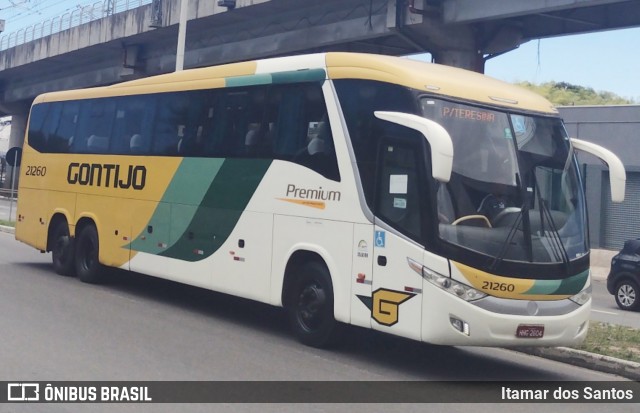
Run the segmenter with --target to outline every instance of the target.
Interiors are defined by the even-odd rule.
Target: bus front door
[[[379,226],[375,226],[374,239],[374,251],[372,295],[372,325],[374,329],[417,340],[421,340],[422,288],[422,277],[408,266],[408,258],[418,262],[422,262],[423,250],[417,246],[409,245],[402,237]]]
[[[421,237],[424,204],[422,171],[424,162],[421,139],[383,138],[379,147],[375,199],[375,213],[377,217],[374,227],[374,248],[372,298],[372,315],[374,328],[417,340],[421,339],[422,277],[408,265],[411,260],[422,263],[424,248],[409,239]]]

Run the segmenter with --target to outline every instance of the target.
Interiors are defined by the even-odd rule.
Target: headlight
[[[408,258],[409,266],[415,271],[422,275],[423,278],[439,288],[449,293],[466,301],[473,301],[487,296],[487,294],[479,291],[467,285],[461,283],[447,276],[438,273]]]
[[[583,290],[577,294],[569,298],[572,301],[578,304],[579,305],[584,305],[591,298],[592,292],[592,288],[590,285],[589,287]]]

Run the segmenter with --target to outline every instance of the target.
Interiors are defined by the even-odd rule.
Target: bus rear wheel
[[[68,226],[66,222],[59,222],[54,229],[51,248],[53,268],[56,273],[60,275],[66,275],[70,276],[74,275],[75,270],[74,263],[74,244],[69,232]]]
[[[304,344],[314,347],[326,347],[335,343],[338,336],[338,324],[334,317],[334,304],[332,287],[329,274],[324,266],[316,262],[310,262],[302,265],[299,269],[290,291],[287,309],[292,330],[299,341]]]
[[[98,234],[95,226],[91,224],[83,227],[77,239],[76,245],[75,266],[77,275],[80,280],[87,283],[100,283],[104,281],[104,270],[99,261],[99,243]]]

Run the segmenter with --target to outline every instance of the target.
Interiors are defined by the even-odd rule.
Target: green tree
[[[582,105],[621,105],[638,103],[633,100],[621,97],[611,92],[603,91],[596,91],[591,88],[575,85],[565,82],[554,82],[552,81],[539,84],[535,84],[530,82],[519,82],[518,85],[533,91],[545,97],[555,105],[559,106]]]

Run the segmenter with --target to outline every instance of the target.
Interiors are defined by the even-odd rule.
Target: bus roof
[[[292,56],[229,64],[188,70],[143,78],[103,87],[46,93],[37,97],[34,103],[52,101],[151,93],[224,87],[234,85],[266,84],[275,80],[270,74],[286,72],[295,73],[302,78],[304,69],[322,69],[326,71],[325,76],[331,79],[362,79],[382,81],[402,85],[434,94],[526,111],[532,111],[550,114],[559,113],[548,100],[526,89],[467,70],[398,57],[356,53],[329,52],[322,54]]]
[[[539,95],[524,88],[495,79],[482,74],[458,68],[397,57],[365,54],[339,53],[327,53],[327,64],[329,77],[333,79],[348,78],[357,78],[383,81],[402,85],[426,92],[499,106],[514,108],[519,110],[540,112],[550,114],[558,113],[551,102]]]

